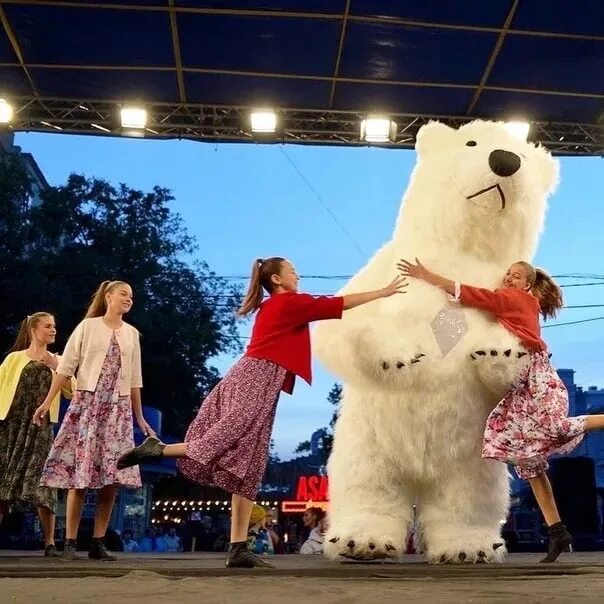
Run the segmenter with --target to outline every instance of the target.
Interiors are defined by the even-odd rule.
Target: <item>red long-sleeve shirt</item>
[[[317,320],[340,319],[343,314],[343,297],[313,296],[305,293],[288,292],[272,295],[262,303],[257,313],[252,332],[251,339],[244,356],[272,361],[289,371],[283,387],[284,392],[292,393],[296,376],[300,376],[311,385],[312,380],[311,359],[311,349],[309,323]]]
[[[507,329],[519,338],[525,347],[533,351],[547,351],[547,346],[540,336],[541,332],[539,319],[540,305],[536,297],[527,292],[512,288],[499,289],[495,291],[461,284],[460,300],[462,304],[493,313],[499,322]]]

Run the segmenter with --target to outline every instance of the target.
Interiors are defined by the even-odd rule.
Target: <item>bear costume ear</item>
[[[448,142],[454,138],[456,130],[438,121],[430,121],[429,123],[421,127],[418,132],[416,138],[416,150],[418,154],[423,154],[431,150],[439,150],[448,146]]]

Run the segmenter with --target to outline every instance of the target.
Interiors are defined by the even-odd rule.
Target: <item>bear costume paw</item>
[[[379,560],[387,558],[397,558],[401,555],[395,546],[388,542],[384,543],[376,539],[369,537],[354,537],[350,535],[341,537],[333,534],[326,542],[329,557],[333,557],[338,556],[352,560],[359,561],[364,561]]]
[[[469,549],[461,549],[457,551],[432,552],[429,559],[430,564],[465,564],[469,563],[480,564],[487,564],[493,562],[500,562],[507,551],[503,542],[498,542],[478,550]]]
[[[488,390],[493,393],[500,399],[508,392],[516,380],[521,371],[528,361],[529,355],[525,350],[512,348],[502,349],[491,347],[487,347],[475,350],[470,355],[471,362],[476,368],[479,378]]]

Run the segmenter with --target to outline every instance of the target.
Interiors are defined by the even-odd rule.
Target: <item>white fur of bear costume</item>
[[[318,322],[313,332],[313,347],[319,359],[344,382],[344,394],[328,468],[330,483],[330,526],[325,542],[326,555],[366,559],[400,556],[416,502],[423,549],[431,562],[486,562],[503,560],[505,551],[500,534],[509,506],[508,472],[504,463],[480,458],[486,417],[507,390],[526,356],[518,340],[486,313],[454,304],[441,289],[411,279],[405,294],[392,296],[346,312],[342,320]],[[547,198],[557,184],[558,164],[546,150],[515,137],[503,123],[475,121],[457,130],[433,121],[418,132],[416,149],[418,157],[392,237],[339,293],[378,289],[395,276],[397,260],[417,258],[431,270],[463,283],[490,288],[498,288],[508,267],[517,260],[532,260],[544,220]]]

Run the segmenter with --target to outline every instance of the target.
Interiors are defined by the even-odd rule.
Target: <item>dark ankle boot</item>
[[[548,554],[539,562],[544,563],[551,563],[557,560],[561,552],[572,552],[572,537],[563,523],[559,522],[548,527],[549,540],[548,545]]]
[[[58,552],[56,548],[55,544],[51,544],[45,547],[44,557],[61,557],[61,553]]]
[[[88,558],[92,559],[104,561],[114,561],[118,558],[110,554],[106,548],[104,541],[104,538],[93,538],[92,541],[91,547],[89,551]]]
[[[117,469],[120,470],[140,464],[144,459],[161,457],[165,446],[159,439],[149,436],[138,446],[129,450],[118,459],[117,464]]]
[[[66,539],[64,545],[64,549],[60,559],[64,561],[71,561],[77,559],[76,552],[76,540],[70,539]]]
[[[256,567],[269,568],[274,568],[274,566],[264,561],[249,550],[246,542],[236,542],[229,545],[226,562],[226,566],[232,568],[252,568]]]

